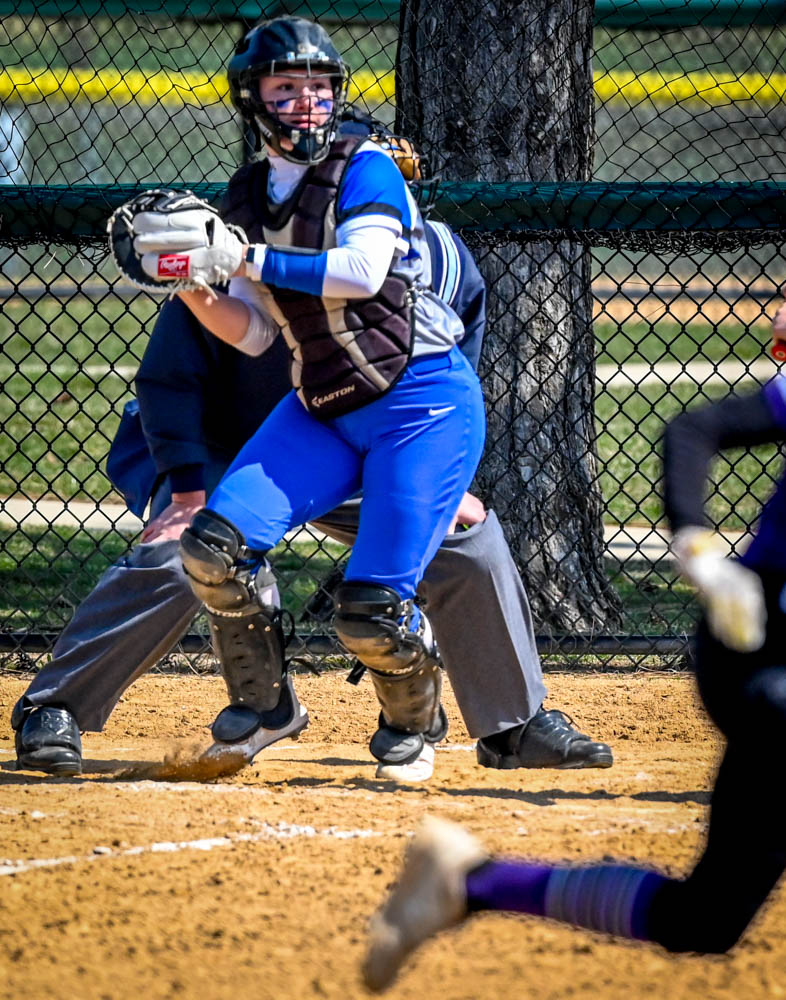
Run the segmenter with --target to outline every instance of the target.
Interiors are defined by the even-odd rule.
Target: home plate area
[[[445,692],[451,733],[438,749],[432,781],[405,786],[378,779],[366,745],[376,723],[376,703],[368,680],[352,688],[340,673],[294,678],[312,722],[297,742],[285,741],[262,751],[251,765],[219,778],[188,768],[211,741],[207,726],[224,702],[224,688],[219,677],[149,676],[128,691],[101,734],[84,735],[84,775],[60,779],[17,769],[8,716],[30,678],[0,676],[0,936],[0,998],[195,998],[199,1000],[353,998],[366,996],[360,975],[368,919],[394,881],[407,840],[427,813],[463,823],[492,852],[557,862],[636,860],[675,876],[690,869],[706,829],[711,782],[721,743],[695,700],[692,677],[682,674],[548,674],[548,704],[570,713],[579,728],[612,745],[616,761],[611,769],[502,771],[481,768],[450,691]],[[677,999],[782,997],[786,982],[786,901],[780,889],[739,946],[724,958],[675,957],[651,945],[621,942],[533,918],[483,914],[423,945],[388,994],[391,998],[479,1000],[494,996],[622,1000],[664,994]]]

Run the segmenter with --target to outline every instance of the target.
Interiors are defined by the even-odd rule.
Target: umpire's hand
[[[206,505],[206,491],[194,491],[185,493],[173,493],[172,501],[166,509],[145,527],[141,539],[142,543],[159,542],[179,539],[182,533],[189,525],[195,513]]]
[[[463,496],[455,515],[448,529],[447,535],[454,532],[458,524],[469,526],[483,522],[486,517],[486,511],[481,501],[472,494],[467,492]]]

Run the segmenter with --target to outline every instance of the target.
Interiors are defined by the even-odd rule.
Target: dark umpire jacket
[[[165,476],[174,492],[202,489],[202,468],[217,459],[229,462],[291,388],[288,371],[290,353],[282,337],[277,337],[269,349],[256,358],[246,355],[207,332],[179,299],[171,299],[164,304],[155,323],[135,381],[137,399],[127,402],[107,460],[107,475],[132,512],[142,517],[152,493]],[[458,346],[477,369],[485,323],[485,284],[471,255],[459,237],[443,224],[427,222],[426,233],[431,253],[434,289],[454,310],[463,321],[466,333]]]

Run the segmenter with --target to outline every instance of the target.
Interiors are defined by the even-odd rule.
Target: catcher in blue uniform
[[[107,461],[107,474],[135,514],[142,518],[150,500],[150,518],[139,543],[104,573],[57,640],[51,661],[39,671],[12,711],[18,767],[58,774],[80,773],[82,765],[80,730],[101,730],[124,690],[168,653],[201,605],[187,581],[178,553],[178,539],[243,445],[289,389],[286,345],[281,337],[256,359],[241,353],[207,332],[176,297],[162,305],[136,378],[137,399],[127,404]],[[612,764],[611,750],[574,729],[563,712],[541,707],[545,692],[528,601],[494,512],[468,509],[461,514],[461,529],[447,535],[422,580],[418,594],[426,603],[444,667],[470,734],[478,738],[477,759],[485,767],[604,767]],[[477,369],[485,321],[485,286],[470,253],[457,235],[441,222],[426,223],[435,290],[458,314],[465,328],[460,350]],[[404,138],[387,136],[379,125],[352,108],[346,108],[341,134],[379,135],[407,180],[419,179],[421,160]],[[254,731],[247,747],[234,745],[249,762],[262,747],[296,734],[309,720],[288,680],[294,702],[292,720],[279,728]],[[359,504],[354,501],[325,516],[316,526],[346,544],[353,544]],[[411,750],[398,736],[402,760]],[[418,736],[407,737],[417,748]]]
[[[363,500],[357,536],[344,578],[335,595],[337,632],[347,648],[369,669],[382,710],[381,724],[370,745],[383,777],[431,773],[434,741],[444,729],[438,660],[429,622],[414,600],[416,588],[449,527],[479,462],[484,436],[483,403],[477,376],[457,347],[464,328],[455,313],[431,290],[430,261],[422,220],[409,189],[389,155],[362,136],[336,138],[347,79],[346,66],[321,26],[298,18],[281,18],[259,24],[243,38],[228,69],[234,103],[262,135],[268,158],[240,169],[230,181],[224,220],[187,196],[144,208],[133,217],[134,246],[149,277],[178,288],[185,279],[193,289],[177,292],[205,328],[245,353],[259,355],[282,333],[290,350],[292,389],[247,443],[181,540],[182,559],[196,595],[204,602],[231,701],[212,725],[216,744],[231,747],[289,722],[294,708],[285,673],[283,630],[270,592],[274,582],[264,555],[293,527],[323,515],[362,490]],[[228,294],[212,290],[216,282],[230,278]]]

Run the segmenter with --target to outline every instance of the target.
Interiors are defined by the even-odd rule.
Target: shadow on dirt
[[[687,803],[694,803],[700,805],[709,805],[712,792],[700,790],[675,793],[675,792],[655,790],[633,794],[623,793],[610,793],[602,789],[587,792],[559,789],[550,789],[533,792],[511,789],[467,788],[435,787],[432,789],[448,796],[460,797],[505,798],[538,806],[551,806],[560,801],[586,801],[632,799],[641,801]]]

